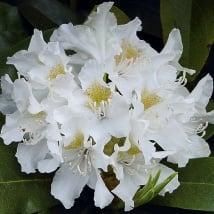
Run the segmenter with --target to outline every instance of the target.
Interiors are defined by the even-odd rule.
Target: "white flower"
[[[87,97],[86,110],[85,109],[87,119],[90,121],[89,130],[90,130],[90,134],[95,140],[101,138],[107,138],[112,136],[117,137],[123,137],[127,135],[129,128],[128,119],[129,121],[129,106],[125,99],[113,88],[103,81],[105,73],[105,66],[94,61],[88,61],[82,69],[79,75],[80,82],[83,90]]]
[[[85,185],[87,185],[91,188],[95,190],[95,194],[94,198],[95,202],[95,205],[102,208],[108,205],[113,199],[113,195],[108,192],[102,179],[100,173],[100,168],[107,172],[107,168],[109,161],[108,157],[104,155],[101,148],[103,148],[102,142],[94,142],[92,138],[83,132],[79,128],[77,122],[75,127],[71,126],[68,132],[68,126],[67,131],[63,132],[64,127],[62,127],[62,133],[64,133],[63,146],[63,162],[60,168],[56,173],[51,188],[51,192],[53,196],[61,201],[66,208],[73,206],[74,201],[80,194]]]
[[[108,2],[98,6],[83,25],[74,26],[70,23],[61,25],[51,36],[51,42],[45,43],[41,31],[35,30],[27,50],[20,51],[8,58],[8,64],[13,64],[18,72],[18,78],[13,83],[8,75],[1,78],[0,111],[6,115],[6,120],[1,130],[1,137],[6,145],[18,141],[16,156],[23,172],[28,173],[39,171],[43,173],[49,173],[57,170],[51,188],[51,194],[67,208],[72,207],[76,198],[78,198],[86,185],[95,190],[94,195],[95,206],[103,208],[109,205],[116,196],[124,202],[126,211],[130,210],[135,206],[134,198],[137,191],[148,182],[151,177],[161,171],[158,184],[162,182],[175,171],[162,164],[162,160],[178,164],[178,167],[183,167],[188,163],[189,159],[209,156],[210,152],[209,146],[202,137],[205,135],[208,123],[214,123],[214,111],[207,112],[206,107],[213,92],[213,81],[210,74],[203,78],[191,93],[185,87],[187,74],[194,74],[193,70],[182,67],[179,62],[183,49],[179,30],[173,29],[163,50],[159,53],[143,40],[138,38],[137,33],[141,28],[141,21],[137,18],[123,25],[118,25],[115,16],[110,10],[114,3]],[[173,192],[179,185],[178,176],[175,176],[162,190],[159,194],[163,195],[167,192]],[[68,57],[64,49],[74,51],[74,53]]]
[[[171,100],[170,105],[168,102],[168,112],[166,107],[162,103],[162,111],[157,107],[152,109],[149,115],[151,119],[154,114],[157,117],[153,119],[157,126],[159,120],[159,125],[158,130],[156,127],[156,132],[153,132],[150,136],[152,140],[156,141],[164,150],[168,150],[174,153],[168,157],[168,161],[179,164],[177,166],[183,167],[187,164],[189,159],[194,158],[205,157],[209,156],[210,152],[209,146],[203,138],[208,122],[213,123],[213,111],[207,114],[205,109],[211,96],[212,92],[213,83],[212,79],[209,75],[202,79],[190,95],[187,91],[183,94],[174,94],[174,100]],[[164,109],[165,108],[165,117],[164,114]],[[202,136],[201,138],[200,133]]]
[[[139,147],[133,144],[128,140],[126,140],[123,146],[120,147],[116,144],[114,148],[115,152],[112,155],[113,160],[112,165],[114,171],[119,182],[119,184],[111,191],[115,194],[125,202],[125,211],[128,211],[134,208],[134,203],[133,198],[135,194],[141,185],[145,185],[148,180],[150,175],[161,169],[161,177],[159,181],[160,182],[167,178],[174,171],[164,166],[154,159],[151,164],[146,164],[143,154]],[[178,178],[176,176],[170,184],[163,189],[162,193],[171,192],[179,186]]]
[[[13,64],[17,69],[19,74],[23,76],[28,80],[32,82],[33,87],[39,89],[50,87],[52,80],[56,79],[59,76],[71,71],[71,67],[69,65],[69,58],[64,51],[60,46],[58,42],[52,42],[46,43],[43,38],[42,31],[34,30],[34,34],[32,37],[28,50],[23,50],[18,52],[11,57],[8,57],[7,64]]]
[[[0,111],[4,114],[9,114],[13,113],[17,109],[15,103],[12,98],[11,95],[12,95],[13,87],[14,87],[12,82],[8,74],[5,74],[7,75],[1,77],[1,86],[2,94],[0,96]]]
[[[47,123],[46,118],[47,114],[44,108],[38,101],[34,95],[31,85],[24,79],[18,79],[14,81],[14,83],[10,80],[10,90],[7,91],[7,95],[13,102],[16,106],[15,112],[6,115],[6,122],[3,126],[1,132],[1,138],[3,138],[5,144],[9,144],[13,142],[18,142],[22,141],[23,143],[19,144],[18,146],[16,155],[21,166],[23,171],[27,173],[35,172],[35,169],[38,169],[44,172],[45,170],[46,164],[50,165],[50,169],[47,169],[48,172],[52,171],[56,169],[59,163],[54,154],[50,154],[47,144],[47,133],[49,125]],[[45,163],[41,164],[41,160],[45,159]],[[37,93],[37,99],[39,96]],[[41,93],[40,96],[44,96]],[[11,106],[10,102],[8,105]]]
[[[114,2],[107,2],[98,6],[96,12],[92,12],[88,18],[88,20],[82,25],[73,26],[72,23],[60,25],[59,29],[55,30],[51,37],[51,41],[56,41],[61,43],[65,49],[71,49],[77,51],[81,55],[74,55],[73,63],[78,64],[83,63],[87,59],[91,59],[89,58],[95,59],[99,62],[103,62],[111,56],[114,55],[120,51],[120,47],[116,36],[115,35],[115,29],[117,25],[116,19],[113,13],[109,12]]]

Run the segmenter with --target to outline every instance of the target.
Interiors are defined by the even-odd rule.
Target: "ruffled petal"
[[[38,65],[38,59],[35,53],[31,52],[23,51],[19,51],[12,56],[13,57],[8,57],[7,60],[7,64],[10,64],[14,65],[21,75],[28,76],[28,73],[30,70]]]
[[[159,184],[164,181],[167,177],[174,173],[175,171],[170,168],[165,166],[166,165],[160,164],[159,164],[153,169],[153,173],[156,174],[159,170],[161,171],[160,176],[158,181],[158,185]],[[180,184],[180,182],[178,180],[178,175],[176,175],[171,182],[166,185],[163,190],[158,194],[163,195],[167,192],[171,193],[176,189],[177,189]]]
[[[52,157],[53,158],[49,158],[39,161],[38,164],[38,170],[42,173],[49,173],[54,171],[59,167],[60,163],[60,161]]]
[[[54,177],[53,181],[51,185],[51,194],[57,199],[61,201],[66,209],[68,209],[72,207],[74,203],[74,200],[79,197],[84,187],[87,183],[89,178],[87,177],[89,176],[80,176],[73,173],[72,170],[67,167],[68,166],[63,165],[56,173]]]
[[[120,48],[120,46],[114,30],[116,26],[116,19],[113,13],[109,12],[113,4],[112,2],[107,2],[98,6],[96,11],[91,14],[87,20],[84,25],[80,25],[74,26],[70,23],[61,25],[59,29],[55,30],[51,37],[51,41],[60,41],[65,49],[71,49],[77,51],[81,55],[84,60],[91,58],[95,59],[99,62],[102,62],[107,59],[111,56],[116,54]]]
[[[3,139],[5,144],[8,145],[13,142],[18,142],[23,140],[23,133],[19,128],[19,124],[20,116],[21,118],[20,112],[17,111],[12,114],[6,116],[6,121],[5,125],[2,126],[1,133],[0,137]]]
[[[43,141],[40,142],[34,145],[27,145],[23,143],[20,143],[18,144],[16,156],[21,166],[21,171],[27,173],[31,173],[36,172],[36,170],[38,167],[38,162],[44,159],[48,152],[48,148],[45,142]]]
[[[196,103],[196,107],[198,107],[204,109],[205,109],[208,103],[210,98],[211,98],[213,90],[213,80],[211,76],[212,75],[207,74],[203,79],[201,79],[197,85],[191,93],[189,97],[194,99]]]
[[[39,52],[46,47],[46,42],[44,41],[42,31],[40,31],[36,29],[34,29],[34,33],[31,39],[28,50],[30,52],[34,52],[38,53]]]
[[[181,38],[181,35],[179,30],[174,28],[170,33],[168,37],[168,39],[166,43],[164,48],[163,49],[160,54],[169,54],[174,57],[174,59],[171,63],[176,67],[178,71],[184,71],[192,75],[193,74],[195,73],[195,70],[190,69],[182,67],[178,62],[180,58],[183,51],[183,46]]]
[[[100,207],[102,209],[107,206],[111,203],[114,197],[109,190],[108,190],[99,173],[97,175],[97,182],[96,184],[94,196],[95,206]]]
[[[124,201],[125,205],[125,211],[128,211],[134,208],[134,203],[133,198],[136,192],[140,186],[138,185],[140,184],[136,184],[134,180],[134,176],[130,176],[129,174],[125,174],[123,179],[120,180],[120,182],[116,188],[111,191],[121,199]]]

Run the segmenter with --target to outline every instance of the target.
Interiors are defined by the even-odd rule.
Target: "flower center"
[[[90,173],[92,169],[92,165],[90,155],[90,150],[86,148],[83,147],[84,139],[84,135],[80,132],[76,132],[78,133],[74,136],[69,145],[64,147],[64,150],[63,157],[65,161],[73,172],[82,176],[86,176],[89,172]]]
[[[144,105],[144,109],[146,110],[151,107],[159,103],[160,103],[161,99],[159,96],[146,90],[142,92],[141,97],[141,101]]]
[[[48,77],[49,80],[53,80],[57,78],[57,76],[62,75],[66,74],[65,73],[64,66],[62,64],[58,64],[50,70]]]
[[[83,144],[84,140],[84,136],[83,134],[79,132],[79,133],[76,134],[69,145],[65,147],[64,146],[65,150],[70,150],[80,148]]]
[[[101,102],[106,102],[110,99],[111,95],[111,90],[109,88],[105,87],[98,83],[96,83],[92,85],[86,90],[87,97],[88,96],[92,102],[96,104],[96,106],[100,106]]]
[[[131,61],[129,60],[135,61],[142,53],[136,48],[138,47],[135,47],[131,44],[127,42],[124,42],[123,40],[122,45],[122,51],[120,55],[115,56],[115,58],[116,64],[120,64],[122,62],[126,60]]]
[[[40,113],[34,114],[32,115],[35,120],[36,121],[40,123],[43,123],[46,117],[46,113],[43,111],[38,112]]]
[[[73,172],[73,173],[78,174],[82,176],[86,176],[87,175],[91,172],[92,168],[92,164],[90,155],[90,151],[89,150],[85,148],[80,148],[82,149],[77,149],[74,153],[70,153],[64,154],[64,158],[69,167]]]
[[[135,145],[132,144],[131,147],[127,152],[129,155],[136,155],[140,153],[140,152],[139,148]]]

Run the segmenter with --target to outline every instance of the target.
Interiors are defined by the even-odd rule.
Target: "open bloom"
[[[54,80],[61,75],[71,71],[71,67],[69,65],[69,57],[65,53],[61,46],[60,46],[59,42],[52,42],[46,43],[43,38],[42,32],[34,29],[34,34],[31,39],[28,50],[23,50],[19,51],[11,57],[8,57],[7,63],[15,66],[18,71],[18,74],[24,76],[28,80],[29,80],[34,88],[39,89],[49,88],[53,80]]]
[[[109,158],[102,152],[103,150],[104,144],[101,139],[95,142],[93,138],[88,135],[86,130],[82,129],[77,121],[75,124],[69,123],[62,125],[61,131],[64,135],[63,139],[61,143],[62,147],[62,152],[63,162],[62,162],[59,170],[57,171],[52,184],[51,192],[55,197],[61,201],[66,208],[70,208],[74,204],[74,200],[79,196],[85,185],[87,185],[91,188],[95,190],[95,194],[94,198],[95,202],[95,205],[102,208],[108,205],[112,200],[113,196],[107,189],[102,179],[100,174],[102,170],[107,171],[107,167],[109,163]]]
[[[32,173],[38,171],[45,173],[56,171],[51,188],[51,194],[60,201],[67,209],[73,206],[75,199],[79,197],[84,187],[88,186],[94,190],[94,197],[95,205],[101,208],[106,207],[114,200],[115,196],[123,201],[127,212],[135,206],[135,197],[140,189],[150,181],[160,170],[158,184],[169,181],[158,193],[163,194],[174,191],[179,185],[178,176],[174,176],[174,171],[165,165],[167,161],[183,167],[188,163],[189,159],[209,156],[210,152],[209,146],[203,138],[205,134],[208,123],[214,123],[214,111],[207,112],[206,108],[213,90],[213,81],[210,75],[205,76],[190,93],[185,86],[187,80],[186,76],[193,74],[194,70],[182,67],[179,62],[183,49],[179,29],[173,29],[170,33],[166,44],[162,51],[158,52],[143,40],[138,38],[137,33],[141,28],[141,21],[137,18],[123,25],[118,25],[115,15],[111,12],[112,2],[100,4],[89,16],[84,24],[75,26],[71,23],[62,25],[54,31],[49,42],[45,42],[40,31],[35,30],[27,50],[22,50],[9,57],[7,63],[15,66],[19,77],[13,82],[8,75],[1,77],[0,111],[6,116],[5,123],[2,127],[0,136],[7,145],[13,142],[18,142],[16,157],[24,173]],[[71,50],[73,54],[68,56],[66,50]],[[166,179],[173,175],[171,181]]]
[[[146,164],[144,156],[140,148],[128,140],[127,139],[123,146],[119,147],[116,143],[115,148],[115,151],[112,155],[113,162],[112,163],[113,170],[115,171],[116,177],[120,182],[112,191],[115,194],[125,202],[125,211],[128,211],[134,208],[134,201],[133,199],[135,194],[141,185],[145,185],[147,182],[149,177],[152,173],[156,172],[161,169],[162,175],[161,181],[167,178],[171,174],[173,173],[173,170],[159,163],[158,158],[156,161],[154,158],[150,164]],[[171,192],[179,186],[178,177],[176,176],[162,191],[162,195],[166,192]]]

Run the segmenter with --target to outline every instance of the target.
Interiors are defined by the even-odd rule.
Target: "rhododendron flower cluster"
[[[137,32],[141,30],[141,21],[137,18],[123,25],[118,25],[115,15],[110,10],[114,3],[108,2],[98,6],[96,10],[90,14],[86,22],[82,25],[64,24],[54,31],[48,43],[45,42],[41,31],[35,30],[27,50],[22,50],[7,58],[7,64],[13,64],[17,70],[18,78],[13,82],[7,74],[1,78],[2,95],[0,95],[0,110],[6,117],[0,136],[7,145],[13,142],[18,142],[16,156],[23,172],[28,173],[40,172],[45,173],[56,171],[51,187],[51,194],[63,203],[66,209],[72,207],[74,203],[86,185],[94,190],[94,202],[97,207],[103,208],[109,205],[115,197],[119,198],[124,202],[126,212],[134,207],[134,197],[139,188],[146,184],[151,176],[160,171],[160,178],[158,182],[164,181],[174,171],[163,163],[170,162],[176,164],[180,167],[185,167],[190,159],[209,156],[210,152],[209,146],[203,138],[208,123],[214,123],[214,111],[206,113],[206,107],[211,96],[213,88],[213,82],[210,75],[205,76],[190,93],[185,86],[186,82],[186,75],[192,75],[196,71],[180,66],[179,61],[183,49],[179,29],[172,29],[164,48],[161,52],[157,52],[146,42],[138,38]],[[160,194],[174,191],[179,185],[178,174],[161,190]],[[111,175],[112,179],[107,178]]]

